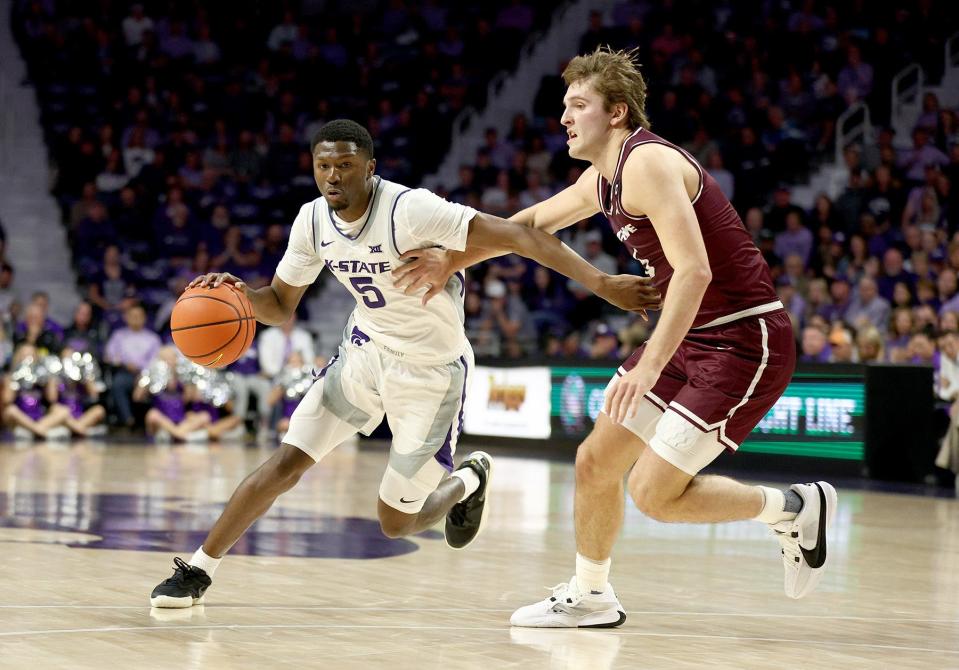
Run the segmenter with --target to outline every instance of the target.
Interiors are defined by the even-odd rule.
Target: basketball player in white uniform
[[[446,515],[446,541],[452,548],[463,548],[477,536],[484,518],[492,461],[486,453],[474,452],[453,472],[453,454],[462,426],[462,412],[474,357],[463,330],[464,276],[450,277],[441,296],[423,305],[423,292],[413,296],[395,287],[391,273],[406,250],[435,246],[459,251],[471,247],[519,253],[571,277],[621,308],[638,311],[659,305],[659,296],[643,279],[628,275],[611,277],[600,272],[550,235],[451,203],[423,189],[410,189],[375,176],[372,139],[362,125],[341,119],[324,125],[313,140],[314,174],[323,197],[303,206],[292,226],[288,247],[270,286],[252,291],[241,279],[222,272],[196,278],[191,287],[232,283],[249,297],[258,321],[272,325],[285,322],[324,267],[355,295],[357,305],[346,326],[340,347],[292,415],[289,430],[276,453],[241,483],[189,564],[176,557],[174,575],[153,589],[152,607],[188,607],[200,602],[223,555],[280,494],[291,488],[306,470],[355,433],[369,434],[386,415],[394,435],[388,462],[379,490],[378,514],[382,531],[392,539],[424,531]]]

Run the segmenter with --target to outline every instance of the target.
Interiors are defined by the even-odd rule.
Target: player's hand
[[[634,368],[619,378],[606,394],[604,408],[604,412],[616,423],[620,424],[627,418],[633,417],[643,396],[652,389],[659,377],[661,370],[651,369],[650,365],[644,365],[641,358]]]
[[[603,279],[598,290],[597,294],[611,304],[627,311],[639,313],[643,319],[648,321],[647,309],[660,309],[662,302],[662,297],[658,290],[652,286],[650,278],[629,274],[622,274],[618,275],[606,275]]]
[[[411,295],[421,288],[428,288],[427,292],[423,296],[421,304],[425,305],[433,297],[442,292],[453,272],[452,263],[447,252],[438,248],[426,248],[404,252],[399,259],[407,262],[392,271],[394,286],[403,290],[406,295]]]
[[[238,277],[226,272],[220,273],[210,273],[198,276],[187,285],[186,289],[195,288],[207,288],[205,287],[215,288],[222,284],[228,284],[245,293],[246,289],[246,285],[244,281]]]

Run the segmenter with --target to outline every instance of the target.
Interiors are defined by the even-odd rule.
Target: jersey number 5
[[[386,301],[381,291],[373,285],[373,279],[370,277],[351,277],[350,282],[353,287],[358,293],[362,294],[364,304],[370,308],[378,308],[386,305]]]

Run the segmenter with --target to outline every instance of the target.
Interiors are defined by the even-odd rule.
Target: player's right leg
[[[175,573],[156,587],[151,594],[151,607],[182,608],[202,603],[205,591],[212,584],[211,569],[192,564],[202,562],[204,555],[217,563],[226,552],[254,522],[270,508],[277,497],[294,486],[302,474],[316,462],[302,450],[284,443],[271,457],[245,479],[237,488],[198,551],[203,554],[194,557],[189,564],[178,557],[174,558]]]
[[[251,525],[270,508],[277,497],[294,486],[306,471],[333,449],[360,430],[368,434],[382,420],[382,411],[371,394],[363,394],[365,373],[356,366],[344,373],[342,365],[329,370],[330,374],[314,383],[293,414],[289,430],[283,444],[270,458],[239,485],[205,540],[188,563],[176,557],[174,575],[157,586],[151,596],[151,607],[186,607],[201,603],[206,589],[211,585],[213,574],[225,554]]]
[[[614,627],[622,624],[627,616],[608,581],[611,550],[622,526],[624,510],[624,476],[646,448],[645,442],[633,432],[615,423],[601,413],[592,432],[579,447],[576,458],[575,522],[577,550],[576,575],[568,582],[554,587],[552,595],[544,600],[516,610],[510,618],[511,625],[529,627]],[[644,400],[636,419],[655,422],[662,414],[650,401]]]

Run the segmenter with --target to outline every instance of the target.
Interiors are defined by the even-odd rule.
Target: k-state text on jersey
[[[330,271],[346,273],[379,274],[392,271],[390,262],[379,262],[371,263],[360,261],[355,259],[341,260],[337,261],[326,259],[324,264]]]

